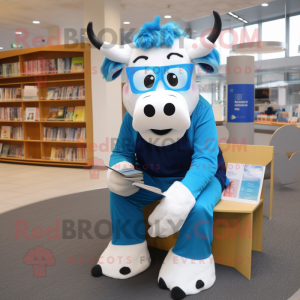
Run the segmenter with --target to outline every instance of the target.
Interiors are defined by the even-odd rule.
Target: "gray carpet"
[[[0,261],[0,297],[5,300],[12,299],[24,299],[28,300],[43,299],[150,299],[170,299],[170,292],[157,287],[157,276],[166,252],[150,248],[152,263],[147,271],[135,277],[125,280],[116,280],[104,277],[94,278],[90,275],[90,270],[94,263],[90,258],[96,259],[106,247],[111,237],[98,238],[93,229],[98,220],[110,220],[109,207],[109,193],[107,189],[101,189],[52,199],[31,205],[0,215],[1,256]],[[186,299],[203,299],[207,300],[224,299],[250,300],[257,299],[287,300],[300,289],[300,176],[298,176],[297,183],[284,187],[275,181],[274,200],[274,217],[272,221],[268,221],[269,201],[265,200],[264,213],[264,222],[263,253],[253,252],[252,275],[251,282],[234,269],[216,264],[217,281],[211,289],[197,295],[190,296]],[[33,266],[23,263],[28,250],[35,248],[41,246],[51,251],[56,260],[55,264],[46,268],[45,277],[34,277]],[[31,236],[31,230],[35,227],[41,227],[45,232],[48,227],[55,225],[55,219],[60,220],[59,239],[50,239],[44,236],[37,240]],[[62,221],[71,220],[75,223],[76,237],[68,239],[62,236]],[[15,235],[15,223],[18,219],[28,221],[27,240],[21,234],[19,240]],[[80,220],[88,220],[92,226],[90,239],[79,236],[78,227]],[[269,200],[269,181],[265,183],[265,198]],[[100,233],[104,236],[107,232],[106,226],[102,224]],[[76,263],[68,262],[68,257],[75,257]]]

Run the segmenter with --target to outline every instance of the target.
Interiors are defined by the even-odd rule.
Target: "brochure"
[[[222,196],[222,200],[226,200],[254,204],[259,204],[260,200],[262,185],[264,179],[265,167],[263,166],[250,165],[246,164],[228,163],[226,175],[230,180],[230,182],[226,189],[223,192]]]

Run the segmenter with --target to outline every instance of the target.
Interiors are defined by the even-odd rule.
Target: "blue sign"
[[[254,84],[228,84],[228,99],[227,103],[228,107],[227,122],[236,123],[247,123],[254,122]]]

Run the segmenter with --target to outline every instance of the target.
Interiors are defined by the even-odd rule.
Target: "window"
[[[273,21],[263,22],[262,25],[262,41],[274,41],[281,42],[285,43],[286,39],[285,32],[286,28],[285,23],[285,18],[281,18],[283,19],[271,20]],[[262,54],[262,58],[263,60],[270,59],[281,58],[285,57],[285,51],[280,51],[282,52],[272,53],[264,53]]]
[[[258,24],[254,24],[245,27],[245,35],[244,33],[245,39],[245,43],[250,42],[256,42],[261,40],[260,35]],[[258,54],[248,54],[254,56],[255,61],[259,60],[258,59]]]
[[[300,53],[298,53],[298,48],[300,44],[300,15],[298,15],[289,18],[289,56],[300,56]]]
[[[242,34],[241,34],[243,27],[240,27],[236,28],[232,29],[234,30],[228,29],[222,30],[222,31],[216,43],[216,49],[219,51],[220,55],[220,64],[222,65],[226,65],[227,63],[227,57],[233,55],[237,55],[235,54],[231,54],[232,46],[236,44],[243,43],[242,38]]]

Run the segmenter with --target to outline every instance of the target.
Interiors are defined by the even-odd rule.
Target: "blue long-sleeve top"
[[[187,187],[196,199],[214,176],[216,176],[220,182],[223,190],[225,186],[226,177],[225,174],[225,166],[221,151],[218,146],[218,142],[216,126],[212,108],[208,102],[200,95],[199,101],[194,111],[191,116],[191,125],[187,132],[188,139],[193,153],[191,159],[191,166],[190,166],[181,182],[183,184]],[[127,111],[122,124],[117,142],[110,159],[109,165],[112,166],[122,161],[126,161],[135,165],[135,155],[138,132],[133,129],[132,124],[132,118]]]

